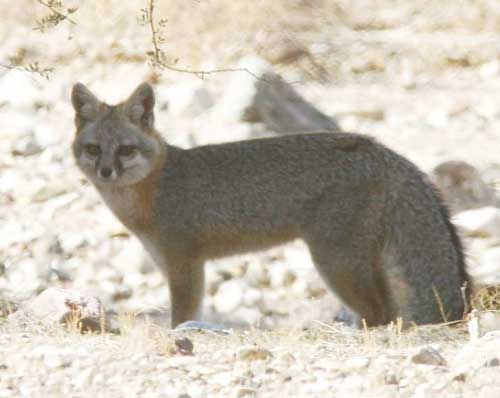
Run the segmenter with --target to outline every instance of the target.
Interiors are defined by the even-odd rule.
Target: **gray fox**
[[[80,82],[72,89],[72,103],[76,112],[76,135],[72,147],[78,165],[116,216],[138,237],[167,278],[170,290],[173,327],[185,321],[197,319],[204,291],[204,262],[208,259],[265,248],[297,238],[305,240],[318,271],[328,286],[350,310],[370,326],[385,324],[400,318],[409,323],[423,324],[462,319],[465,305],[461,288],[467,281],[461,244],[442,201],[425,175],[411,162],[367,136],[351,133],[307,133],[183,149],[167,144],[154,127],[154,91],[148,83],[141,84],[125,102],[111,106],[100,101]]]

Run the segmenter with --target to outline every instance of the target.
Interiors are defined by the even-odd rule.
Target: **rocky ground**
[[[300,241],[267,251],[207,263],[207,288],[204,310],[206,319],[235,329],[231,331],[168,331],[168,303],[167,285],[137,241],[116,221],[75,166],[69,149],[74,129],[69,93],[76,80],[85,83],[105,101],[120,101],[143,80],[154,82],[157,96],[157,126],[172,144],[188,146],[278,134],[265,124],[243,121],[241,110],[251,102],[256,80],[246,72],[195,75],[151,68],[147,52],[152,49],[150,30],[137,22],[141,6],[116,1],[84,3],[71,19],[44,33],[31,29],[50,11],[35,1],[21,0],[12,5],[1,5],[0,50],[0,397],[81,396],[91,394],[97,397],[430,397],[499,396],[500,341],[495,312],[479,312],[468,322],[450,326],[422,327],[403,332],[396,327],[357,331],[331,322],[338,306],[314,271],[306,248]],[[446,160],[463,160],[478,169],[473,183],[457,190],[466,196],[472,192],[473,201],[453,213],[466,245],[468,268],[477,288],[500,283],[500,213],[494,191],[500,177],[498,150],[500,143],[500,9],[496,1],[378,1],[369,6],[363,1],[283,1],[254,3],[215,0],[211,2],[157,2],[158,17],[168,17],[163,48],[176,67],[206,70],[243,66],[251,71],[264,60],[300,95],[339,124],[342,129],[369,134],[416,162],[427,173]],[[21,303],[53,286],[98,297],[106,310],[117,312],[116,327],[122,334],[80,333],[74,321],[66,327],[30,318],[19,323],[6,318]],[[491,290],[474,303],[478,310],[494,310],[497,291]],[[48,79],[22,68],[38,60],[40,70],[53,67]]]

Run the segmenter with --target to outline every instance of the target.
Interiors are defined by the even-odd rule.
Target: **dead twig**
[[[23,72],[32,74],[36,74],[48,80],[50,79],[50,75],[53,70],[53,68],[46,67],[42,67],[38,62],[34,62],[25,66],[9,64],[0,63],[0,68],[6,69],[6,72],[0,75],[0,77],[12,70],[15,70]]]
[[[244,72],[249,74],[259,80],[264,80],[246,68],[225,68],[209,70],[201,70],[186,68],[180,68],[170,63],[166,62],[164,54],[160,47],[164,40],[162,36],[161,28],[165,26],[167,20],[160,20],[158,23],[159,27],[158,29],[154,19],[155,0],[149,0],[148,7],[141,10],[142,12],[142,22],[148,25],[151,35],[153,47],[153,51],[150,53],[153,66],[170,70],[175,72],[193,74],[203,79],[208,75],[219,73],[238,72]]]

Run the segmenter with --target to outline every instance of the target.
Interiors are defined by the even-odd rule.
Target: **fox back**
[[[154,129],[154,95],[151,87],[144,83],[122,104],[111,106],[102,103],[80,83],[73,88],[72,100],[76,113],[77,132],[73,149],[78,164],[119,219],[138,236],[169,281],[173,325],[198,317],[204,282],[203,264],[206,259],[265,248],[297,238],[306,241],[318,271],[328,285],[347,306],[370,325],[384,324],[401,317],[407,322],[428,323],[460,319],[464,310],[461,287],[467,280],[460,242],[438,195],[423,173],[409,161],[368,137],[350,133],[316,133],[204,146],[186,150],[167,144]]]

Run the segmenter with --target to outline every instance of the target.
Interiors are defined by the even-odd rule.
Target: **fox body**
[[[76,113],[77,133],[72,147],[78,165],[95,186],[110,209],[140,240],[167,278],[170,290],[173,326],[198,317],[204,289],[203,263],[208,259],[265,248],[301,237],[307,244],[320,275],[347,307],[370,325],[385,324],[400,317],[405,321],[421,324],[460,319],[464,311],[461,287],[467,281],[461,245],[447,212],[435,190],[421,171],[406,159],[366,136],[349,133],[315,133],[245,141],[183,149],[167,144],[154,128],[154,94],[150,85],[144,83],[123,103],[113,106],[102,103],[80,83],[73,87],[72,100]]]

